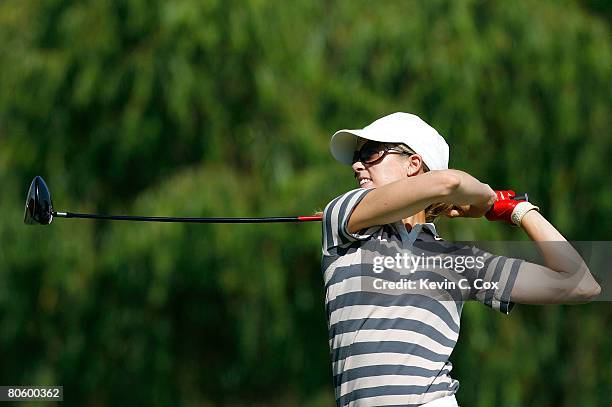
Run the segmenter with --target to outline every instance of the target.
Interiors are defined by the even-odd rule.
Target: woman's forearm
[[[452,193],[457,186],[457,177],[449,176],[446,171],[433,171],[393,182],[374,189],[357,205],[349,220],[348,228],[351,233],[375,225],[389,224],[411,216],[423,210],[432,203],[439,202]]]
[[[535,242],[539,249],[543,257],[546,266],[558,272],[571,272],[577,270],[584,262],[580,256],[557,229],[545,218],[537,210],[531,210],[524,215],[521,222],[522,227],[531,240]]]
[[[537,211],[531,210],[524,215],[521,222],[522,227],[530,238],[538,246],[546,267],[559,273],[563,276],[563,285],[567,287],[568,299],[580,301],[592,299],[600,293],[601,288],[594,278],[581,256],[556,228]],[[550,284],[558,284],[558,281],[551,281]]]
[[[566,241],[562,234],[536,210],[531,210],[524,215],[520,224],[532,241]]]
[[[444,203],[478,205],[488,209],[493,203],[495,199],[495,193],[488,185],[482,183],[467,173],[457,170],[438,170],[407,178],[376,188],[365,197],[355,209],[349,220],[349,231],[354,232],[373,225],[389,224],[411,216],[423,210],[431,204],[440,202]]]

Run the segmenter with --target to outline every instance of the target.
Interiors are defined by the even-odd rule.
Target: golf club
[[[30,225],[40,224],[45,225],[51,224],[54,218],[73,218],[130,221],[160,222],[205,223],[270,223],[293,222],[321,221],[322,216],[298,216],[276,217],[173,217],[130,216],[118,215],[88,214],[56,211],[53,207],[50,191],[42,177],[36,176],[31,183],[26,200],[24,218],[24,223]]]
[[[319,215],[303,216],[271,217],[166,217],[140,216],[116,215],[92,214],[55,211],[53,207],[50,191],[42,177],[36,176],[31,183],[26,199],[24,218],[24,223],[30,225],[38,224],[43,225],[51,224],[54,218],[72,218],[128,221],[162,222],[171,223],[175,222],[188,223],[267,223],[298,222],[321,221],[323,217]],[[513,199],[528,201],[528,195],[526,193],[513,197]]]

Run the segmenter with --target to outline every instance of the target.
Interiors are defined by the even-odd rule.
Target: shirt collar
[[[401,220],[394,223],[399,232],[402,240],[409,245],[413,245],[412,244],[425,229],[428,232],[433,236],[435,240],[441,240],[437,233],[435,225],[433,223],[415,224],[410,232],[407,232],[405,226]]]
[[[425,223],[423,224],[422,225],[422,229],[425,229],[430,231],[434,236],[435,237],[439,237],[434,223]]]

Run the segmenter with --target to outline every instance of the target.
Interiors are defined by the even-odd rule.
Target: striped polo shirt
[[[375,226],[350,234],[347,229],[348,218],[356,206],[371,190],[358,188],[333,199],[324,209],[322,237],[322,269],[325,286],[325,300],[336,402],[338,406],[416,406],[456,393],[460,383],[449,375],[452,368],[449,358],[458,339],[462,307],[466,300],[477,300],[492,308],[508,314],[513,305],[509,297],[522,260],[493,255],[472,246],[446,242],[438,236],[433,223],[415,225],[409,233],[401,221],[392,224]]]

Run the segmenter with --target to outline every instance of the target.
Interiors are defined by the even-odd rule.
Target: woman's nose
[[[359,161],[357,161],[352,164],[352,168],[355,172],[356,173],[360,171],[365,169],[364,164]]]

